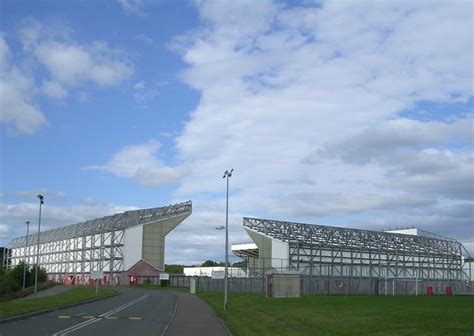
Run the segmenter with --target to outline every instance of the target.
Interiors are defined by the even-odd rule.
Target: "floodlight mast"
[[[39,214],[38,228],[37,241],[37,250],[36,257],[35,274],[34,291],[34,295],[36,298],[37,294],[37,281],[38,277],[39,259],[39,254],[40,236],[41,216],[42,204],[44,204],[44,195],[40,194],[36,196],[38,197],[40,201]]]
[[[232,176],[233,170],[232,168],[230,171],[226,170],[224,174],[223,178],[226,178],[226,182],[227,186],[226,191],[226,223],[225,230],[226,228],[225,247],[225,265],[224,286],[224,310],[228,309],[227,308],[228,298],[228,207],[229,185],[229,178]]]
[[[23,275],[23,290],[25,289],[26,285],[26,277],[27,261],[26,262],[27,254],[26,250],[27,248],[29,252],[28,244],[29,232],[29,227],[30,221],[26,221],[27,229],[26,237],[25,250],[24,270]]]

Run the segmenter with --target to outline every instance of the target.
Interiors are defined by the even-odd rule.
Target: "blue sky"
[[[45,192],[44,228],[50,228],[137,208],[160,206],[190,199],[194,202],[194,214],[167,238],[167,262],[195,263],[208,259],[222,259],[222,233],[213,229],[225,220],[225,184],[221,178],[224,170],[235,168],[231,183],[231,242],[250,241],[241,227],[242,215],[380,230],[414,226],[458,239],[474,254],[473,55],[473,10],[469,1],[370,2],[331,1],[299,2],[110,0],[106,1],[1,1],[0,39],[0,129],[1,135],[0,246],[24,232],[25,220],[36,221],[38,207],[35,194]]]

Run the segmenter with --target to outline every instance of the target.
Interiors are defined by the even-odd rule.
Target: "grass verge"
[[[5,293],[0,295],[0,302],[12,300],[22,298],[27,296],[33,294],[34,290],[34,287],[27,287],[26,289],[14,292]],[[56,283],[49,281],[45,281],[47,282],[39,283],[38,286],[38,290],[43,290],[54,286],[55,284]]]
[[[104,297],[114,294],[115,290],[108,288],[100,288],[97,294],[95,292],[95,288],[91,287],[79,287],[58,295],[39,298],[23,298],[0,303],[0,319],[21,315],[51,308],[59,308],[73,303],[77,303],[100,297]]]
[[[261,295],[246,294],[242,295],[230,294],[228,311],[223,310],[223,293],[199,293],[199,296],[209,303],[218,315],[223,318],[234,336],[246,335],[470,335],[474,335],[474,297],[453,296],[455,297],[395,296],[304,296],[300,298],[282,299],[267,299]]]
[[[135,288],[148,289],[161,290],[165,290],[183,292],[189,292],[189,288],[181,287],[164,286],[152,285],[138,285],[134,286],[127,287],[129,288]]]

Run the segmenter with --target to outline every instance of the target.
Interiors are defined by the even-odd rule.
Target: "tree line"
[[[7,268],[0,265],[0,294],[5,294],[14,292],[22,290],[23,286],[23,279],[24,269],[26,264],[22,260],[19,264],[12,268]],[[36,265],[31,267],[26,265],[26,276],[25,287],[30,287],[34,285],[34,280],[36,268]],[[47,281],[47,274],[45,269],[39,267],[38,272],[38,284],[42,283]]]

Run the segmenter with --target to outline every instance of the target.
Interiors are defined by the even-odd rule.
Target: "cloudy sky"
[[[214,228],[225,223],[225,181],[221,178],[226,169],[235,168],[230,183],[230,237],[231,243],[251,241],[242,228],[242,215],[375,230],[413,226],[458,239],[474,255],[473,4],[469,0],[439,1],[290,1],[188,1],[106,0],[90,1],[0,0],[0,116],[1,138],[0,246],[25,232],[25,221],[30,219],[36,228],[38,212],[37,192],[45,193],[42,227],[46,229],[138,208],[161,206],[192,199],[194,214],[167,237],[167,263],[198,263],[208,259],[223,260],[224,233]]]

